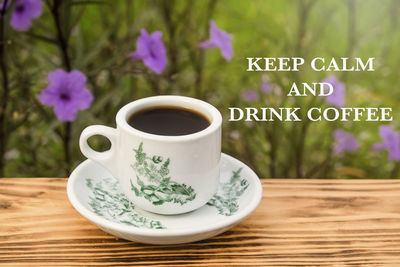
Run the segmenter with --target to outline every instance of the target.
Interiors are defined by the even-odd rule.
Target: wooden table
[[[290,265],[325,266],[363,266],[370,264],[374,266],[387,265],[400,266],[400,180],[301,180],[271,179],[263,180],[263,199],[256,211],[245,220],[229,231],[211,239],[195,243],[179,245],[144,245],[119,239],[101,231],[76,212],[68,202],[65,188],[67,179],[61,178],[1,178],[0,183],[0,264],[18,264],[24,266],[33,266],[110,265],[114,266],[137,265],[166,265],[175,266],[179,264],[208,265],[239,265],[286,266]]]

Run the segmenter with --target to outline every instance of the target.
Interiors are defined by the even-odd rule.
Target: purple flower
[[[17,0],[15,4],[10,23],[13,28],[18,31],[24,31],[28,30],[31,26],[33,19],[37,18],[41,15],[42,11],[43,4],[42,4],[41,0]]]
[[[162,40],[162,34],[160,31],[156,31],[151,34],[148,33],[145,29],[141,29],[141,34],[138,39],[136,45],[136,52],[131,53],[130,57],[134,59],[141,59],[145,65],[155,72],[159,74],[163,72],[166,66],[167,60],[166,53],[166,49],[164,44]]]
[[[335,130],[333,134],[334,137],[336,142],[336,146],[334,148],[334,154],[339,154],[345,151],[354,151],[358,149],[359,148],[359,144],[355,136],[342,130]]]
[[[263,93],[267,93],[269,92],[273,89],[273,85],[271,83],[267,82],[262,82],[260,88],[261,86],[261,90]]]
[[[242,96],[245,101],[249,102],[253,102],[258,100],[259,99],[259,95],[257,91],[252,89],[248,89],[250,90],[247,90],[243,92],[242,91]]]
[[[85,87],[87,78],[83,73],[77,70],[72,70],[71,72],[67,72],[61,69],[58,69],[49,73],[48,76],[49,86],[42,91],[39,97],[41,103],[48,106],[53,106],[55,114],[60,121],[73,121],[77,114],[78,110],[84,110],[89,108],[93,99],[93,95]]]
[[[383,140],[383,142],[375,144],[372,146],[372,150],[384,150],[384,149],[389,151],[389,160],[391,160],[400,161],[400,138],[399,134],[390,127],[388,126],[380,126],[380,136]]]
[[[232,39],[232,35],[231,35],[224,31],[219,29],[215,22],[211,20],[210,23],[210,39],[199,44],[200,49],[220,48],[222,55],[227,61],[231,60],[231,59],[233,55],[233,51],[231,43]]]
[[[330,95],[326,97],[326,101],[330,104],[339,107],[343,107],[345,102],[345,85],[341,82],[334,76],[330,75],[322,82],[324,82],[332,84],[333,88],[333,93]],[[328,90],[328,87],[323,89]]]

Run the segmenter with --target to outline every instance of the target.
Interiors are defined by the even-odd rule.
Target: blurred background
[[[199,0],[195,1],[173,0],[131,0],[123,1],[79,0],[1,0],[0,26],[1,93],[0,122],[0,177],[67,176],[84,158],[78,147],[79,134],[87,125],[100,124],[115,127],[115,114],[123,105],[136,99],[159,94],[175,94],[200,98],[216,106],[223,115],[223,151],[250,165],[261,178],[400,178],[399,157],[396,153],[400,150],[398,115],[400,96],[400,38],[399,23],[400,1],[394,0],[300,0],[252,1],[230,0]],[[392,107],[394,120],[389,124],[391,136],[384,135],[383,122],[310,122],[305,119],[301,122],[229,122],[229,107],[301,107],[305,111],[312,106],[328,107],[334,104],[321,97],[286,97],[293,82],[322,82],[328,77],[344,89],[344,107]],[[79,70],[87,77],[86,87],[94,97],[88,108],[80,111],[68,122],[57,117],[52,107],[43,104],[39,96],[49,85],[48,74],[58,69]],[[160,31],[166,50],[167,64],[161,73],[154,72],[140,58],[132,59],[129,54],[136,51],[142,28],[149,33]],[[375,58],[375,72],[314,72],[307,64],[313,57],[348,57]],[[247,62],[246,57],[303,57],[306,61],[300,72],[246,72]],[[199,48],[201,43],[210,39],[210,20],[214,21],[220,30],[232,35],[233,57],[227,60],[218,48]],[[101,137],[94,137],[89,142],[97,149],[106,150],[110,144]]]

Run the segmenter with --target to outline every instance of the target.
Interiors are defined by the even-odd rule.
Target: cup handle
[[[118,180],[118,174],[116,160],[116,149],[118,132],[117,129],[101,125],[93,125],[85,128],[81,133],[79,143],[81,152],[88,158],[102,165],[111,172],[112,175]],[[111,144],[111,146],[109,150],[103,152],[99,152],[92,149],[89,145],[87,141],[90,137],[95,135],[99,135],[103,136],[109,140]]]

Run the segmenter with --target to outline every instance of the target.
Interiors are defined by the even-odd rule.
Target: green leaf
[[[153,162],[157,164],[163,161],[162,157],[160,156],[153,156],[152,159]]]
[[[131,180],[131,190],[133,190],[136,196],[140,196],[141,194],[141,193],[133,184]]]
[[[93,185],[92,183],[92,179],[88,178],[86,178],[86,184],[88,188],[92,189]]]
[[[88,65],[94,60],[98,58],[100,54],[106,46],[108,42],[111,31],[112,30],[105,30],[97,40],[96,44],[94,46],[90,47],[90,51],[86,51],[86,56],[83,57],[81,61],[81,65],[83,66],[87,66]]]
[[[57,40],[53,39],[49,37],[38,34],[33,33],[29,32],[25,32],[26,35],[35,39],[49,43],[54,45],[58,45],[58,44]]]
[[[70,28],[71,10],[71,6],[69,5],[64,4],[60,7],[62,7],[62,24],[61,26],[63,30],[64,39],[68,40],[69,38],[70,32]]]
[[[76,26],[75,51],[76,55],[74,58],[74,66],[78,69],[82,69],[82,63],[84,56],[84,46],[83,42],[82,33],[79,24]]]
[[[163,200],[158,200],[160,201],[151,202],[155,205],[161,205],[165,202]]]
[[[142,182],[138,176],[137,177],[137,182],[140,187],[144,187],[145,186],[143,182],[143,180]]]
[[[69,4],[70,6],[75,5],[109,5],[111,4],[105,1],[97,0],[80,0],[82,1],[76,0],[78,1],[70,1]]]

